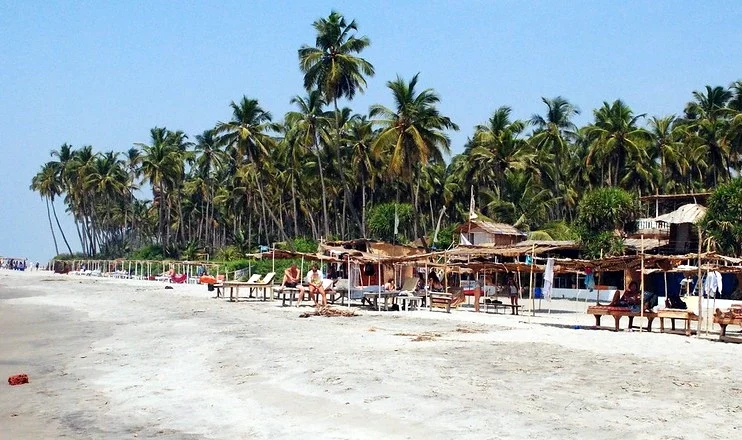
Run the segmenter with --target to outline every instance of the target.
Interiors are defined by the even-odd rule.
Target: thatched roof
[[[694,224],[703,218],[706,214],[707,208],[698,204],[685,204],[676,210],[667,214],[661,215],[655,218],[655,222],[662,222],[672,224],[676,224],[689,223]]]
[[[488,233],[495,235],[527,236],[527,234],[508,224],[479,220],[470,220],[457,226],[454,232],[458,233],[467,232],[473,229],[481,229]]]

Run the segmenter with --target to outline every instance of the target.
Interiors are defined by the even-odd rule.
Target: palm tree
[[[586,166],[591,167],[595,163],[599,163],[603,167],[607,165],[607,170],[603,168],[603,183],[609,186],[618,186],[621,174],[625,172],[628,160],[632,157],[639,157],[641,149],[639,142],[649,140],[649,133],[637,125],[638,120],[644,117],[644,114],[634,115],[633,110],[620,100],[616,100],[611,104],[604,102],[602,107],[594,111],[595,122],[585,127],[585,134],[590,143],[590,149],[586,159]]]
[[[666,186],[671,180],[669,174],[669,163],[677,163],[680,159],[679,154],[683,145],[681,140],[683,137],[685,128],[682,124],[678,124],[675,115],[663,117],[652,117],[649,121],[649,131],[653,139],[655,150],[655,155],[659,157],[660,165],[661,184]]]
[[[309,151],[313,151],[317,159],[317,166],[321,184],[324,233],[327,238],[330,233],[327,205],[327,191],[322,161],[321,140],[327,129],[330,120],[329,114],[322,109],[326,103],[320,90],[311,90],[306,97],[296,96],[291,99],[291,103],[297,105],[300,110],[287,113],[285,118],[288,125],[292,127],[292,136],[296,136],[301,144]]]
[[[315,47],[303,45],[298,51],[300,68],[304,75],[304,86],[308,92],[316,88],[320,91],[327,102],[332,102],[335,110],[335,149],[338,169],[344,169],[340,148],[341,116],[338,109],[337,100],[344,97],[351,101],[357,92],[362,92],[366,86],[366,76],[373,76],[375,72],[372,64],[358,55],[371,44],[367,36],[356,37],[355,33],[358,29],[355,20],[347,23],[344,16],[333,10],[327,18],[320,18],[313,23],[316,32]],[[348,183],[341,178],[343,184],[346,204],[350,204]],[[325,233],[329,235],[329,227],[325,223]]]
[[[372,153],[372,146],[375,140],[375,132],[373,128],[373,123],[364,116],[351,121],[346,138],[350,148],[350,155],[352,170],[357,177],[361,188],[361,235],[366,239],[366,208],[367,184],[373,189],[376,173],[376,159]]]
[[[458,130],[458,126],[448,117],[440,114],[436,106],[440,99],[433,89],[425,89],[419,92],[415,89],[418,81],[418,73],[408,82],[398,76],[396,80],[387,82],[387,86],[392,92],[395,107],[391,108],[376,104],[370,107],[370,117],[379,117],[373,122],[382,128],[373,146],[374,155],[378,157],[385,153],[389,156],[388,169],[390,175],[408,183],[411,190],[417,177],[416,169],[427,165],[429,161],[442,162],[444,153],[450,153],[450,140],[443,130]],[[418,217],[418,201],[417,192],[413,189],[412,194],[415,218],[413,225],[414,234],[417,235]]]
[[[135,144],[143,149],[144,154],[141,165],[142,173],[146,180],[151,183],[153,190],[153,198],[158,202],[158,243],[168,247],[170,224],[166,225],[165,212],[167,195],[165,190],[180,174],[183,165],[176,150],[168,140],[168,132],[166,128],[155,127],[150,130],[151,145],[139,143]],[[167,235],[165,229],[167,225]]]
[[[546,116],[532,115],[530,123],[536,127],[530,143],[538,149],[547,151],[554,158],[554,183],[553,187],[554,193],[557,197],[563,196],[567,189],[563,187],[564,171],[563,163],[567,158],[570,146],[570,141],[574,139],[577,129],[571,118],[580,113],[579,109],[564,98],[560,96],[553,99],[541,98],[547,108]]]
[[[272,115],[260,106],[258,100],[244,96],[239,103],[231,102],[232,118],[229,122],[218,122],[215,128],[215,134],[220,136],[220,143],[227,146],[232,152],[232,157],[236,158],[238,170],[243,164],[243,159],[254,166],[252,174],[256,184],[256,188],[259,194],[262,206],[262,212],[267,212],[275,224],[284,240],[289,241],[287,236],[266,199],[262,180],[265,176],[265,167],[269,165],[270,154],[269,149],[273,147],[274,141],[266,132],[270,127]],[[264,217],[262,222],[267,225]]]
[[[56,195],[60,194],[61,189],[58,185],[56,166],[54,162],[47,162],[37,174],[32,178],[32,182],[30,186],[31,190],[39,193],[41,197],[45,200],[49,225],[53,239],[56,255],[59,255],[58,245],[51,218],[51,213],[49,207],[49,201]]]
[[[484,187],[492,186],[498,190],[502,189],[507,174],[517,170],[522,171],[530,167],[535,157],[534,151],[519,137],[526,125],[520,120],[510,121],[511,107],[503,106],[497,109],[485,124],[477,125],[468,153],[471,170],[477,170],[470,174],[472,178],[471,184]]]

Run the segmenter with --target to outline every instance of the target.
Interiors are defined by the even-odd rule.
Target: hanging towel
[[[585,284],[587,289],[592,292],[595,288],[595,282],[594,275],[591,273],[586,273]]]
[[[716,279],[717,289],[717,293],[720,294],[722,293],[723,283],[722,279],[722,275],[720,272],[716,271],[714,272]]]
[[[543,292],[544,298],[550,301],[551,299],[553,282],[554,274],[554,258],[548,258],[544,274],[544,281]]]

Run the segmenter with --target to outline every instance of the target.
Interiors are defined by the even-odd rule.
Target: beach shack
[[[459,234],[459,244],[476,246],[489,244],[499,246],[512,245],[526,240],[527,234],[508,224],[495,222],[487,220],[473,219],[459,225],[455,228],[454,232]]]

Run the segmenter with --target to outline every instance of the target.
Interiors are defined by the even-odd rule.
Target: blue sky
[[[0,0],[0,235],[0,254],[46,260],[54,254],[43,201],[28,189],[31,178],[49,158],[49,152],[65,142],[78,146],[92,144],[97,151],[126,150],[135,142],[147,142],[150,127],[165,126],[194,135],[230,117],[228,104],[244,95],[257,98],[278,119],[291,108],[290,97],[303,93],[296,51],[301,45],[315,42],[311,22],[335,9],[356,20],[373,45],[362,54],[376,67],[376,76],[368,80],[368,90],[349,105],[358,112],[365,112],[372,103],[392,104],[384,83],[398,75],[408,78],[420,71],[420,86],[434,88],[442,97],[440,109],[462,127],[460,133],[451,133],[454,153],[459,152],[475,124],[484,122],[497,107],[510,104],[517,119],[544,112],[541,97],[565,96],[583,111],[576,123],[590,122],[592,109],[620,97],[638,113],[665,115],[680,112],[693,91],[708,85],[725,85],[742,78],[742,4],[738,1],[691,2],[687,1],[618,2],[610,1],[460,1],[289,2],[267,1],[174,2],[159,1],[41,2]],[[70,239],[76,236],[71,220],[66,218],[62,224]]]

